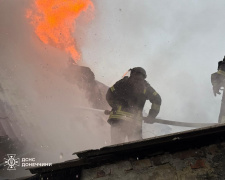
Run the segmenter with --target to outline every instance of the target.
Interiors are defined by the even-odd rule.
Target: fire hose
[[[218,123],[201,123],[185,122],[175,121],[162,119],[156,118],[143,117],[144,122],[148,124],[152,124],[157,123],[162,124],[175,126],[190,127],[197,128],[197,127],[201,128],[199,127],[203,127],[215,125]],[[98,112],[101,112],[105,114],[106,115],[110,115],[111,111],[109,110],[96,109],[92,108],[81,107],[77,107],[75,108],[86,110]]]

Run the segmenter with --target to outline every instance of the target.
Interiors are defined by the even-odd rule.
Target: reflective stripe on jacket
[[[118,119],[123,120],[129,122],[135,123],[139,125],[143,124],[142,123],[142,113],[140,110],[137,114],[129,113],[131,112],[126,112],[121,110],[122,108],[122,106],[118,106],[117,110],[116,111],[112,111],[110,114],[109,118],[109,122],[111,119]]]

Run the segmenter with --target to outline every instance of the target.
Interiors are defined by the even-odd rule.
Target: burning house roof
[[[40,153],[42,159],[51,159],[55,163],[52,167],[36,168],[29,169],[32,173],[36,174],[32,179],[44,178],[63,179],[64,176],[77,178],[84,177],[88,174],[93,174],[92,178],[102,178],[109,176],[119,179],[111,171],[111,165],[124,160],[124,167],[118,166],[120,170],[128,174],[136,172],[144,175],[146,171],[155,174],[162,174],[173,169],[177,169],[177,179],[213,179],[225,176],[224,154],[224,125],[219,125],[147,139],[140,141],[108,146],[110,137],[109,126],[106,121],[106,116],[100,113],[87,112],[78,108],[84,104],[87,108],[110,109],[105,100],[105,94],[108,88],[107,86],[95,79],[93,71],[88,67],[77,65],[87,63],[82,58],[81,52],[85,52],[85,48],[79,47],[83,42],[82,36],[90,37],[86,34],[76,33],[77,18],[81,17],[80,22],[85,23],[90,21],[93,17],[94,6],[91,0],[56,0],[52,1],[37,0],[31,5],[30,1],[22,2],[4,0],[1,4],[2,16],[1,40],[2,44],[0,71],[1,84],[0,91],[0,164],[3,168],[2,158],[9,153],[16,153],[20,155],[24,153],[24,148],[29,145],[31,151]],[[153,5],[146,1],[137,5],[133,2],[127,6],[127,4],[108,3],[106,9],[104,3],[96,9],[104,8],[104,12],[108,12],[111,8],[113,13],[102,13],[105,18],[100,18],[102,22],[106,22],[102,31],[93,32],[94,39],[87,51],[89,60],[103,58],[98,62],[111,62],[100,67],[111,76],[114,69],[121,70],[122,64],[134,65],[133,61],[151,69],[151,77],[156,77],[154,82],[164,80],[161,87],[166,97],[166,91],[170,93],[166,107],[172,106],[172,102],[178,106],[174,111],[168,108],[168,115],[173,115],[179,117],[176,112],[190,120],[194,120],[186,115],[202,114],[200,121],[211,122],[215,113],[210,112],[205,108],[210,101],[202,101],[202,112],[198,110],[195,96],[205,100],[206,94],[196,90],[201,86],[205,88],[202,83],[197,83],[202,76],[198,76],[195,83],[194,72],[182,69],[190,64],[191,71],[194,63],[197,70],[196,60],[191,62],[190,54],[180,53],[188,50],[182,48],[175,52],[173,46],[181,43],[184,37],[192,35],[184,31],[190,27],[194,27],[192,33],[201,33],[202,28],[196,30],[196,24],[208,24],[213,28],[213,24],[196,21],[178,21],[182,22],[189,22],[183,28],[181,24],[170,26],[177,15],[181,13],[181,19],[190,19],[195,18],[197,12],[203,14],[198,17],[206,20],[204,15],[205,9],[201,9],[193,13],[187,9],[187,11],[178,11],[176,3],[170,3],[172,9],[177,10],[165,19],[165,14],[148,14],[150,5],[155,12],[165,12],[155,10],[164,8],[164,1]],[[171,132],[170,126],[155,128],[154,125],[149,125],[148,129],[154,136]],[[192,47],[198,43],[199,38],[187,38],[185,48]],[[170,157],[191,149],[191,155],[184,154],[174,162]],[[60,74],[69,56],[73,58],[72,62],[66,70],[65,74]],[[78,159],[67,161],[70,150],[77,152]],[[163,31],[166,38],[162,38],[161,26],[167,32],[174,32],[171,36]],[[187,97],[188,101],[173,102],[176,98],[182,100],[183,95]],[[205,49],[194,48],[199,56],[199,50],[205,53]],[[190,90],[194,96],[187,95],[182,93]],[[158,165],[164,167],[165,171],[156,170]],[[27,20],[33,25],[34,29],[28,28]],[[95,43],[103,37],[104,44]],[[90,148],[97,148],[107,146],[100,149],[81,151]],[[171,10],[165,6],[164,11],[169,14]],[[198,168],[213,174],[199,172]],[[140,59],[148,60],[148,63],[141,63]],[[152,127],[160,131],[155,133],[152,131]],[[140,171],[140,166],[144,167],[144,172]],[[195,174],[186,178],[185,174]],[[109,49],[102,47],[107,44]],[[90,49],[96,52],[90,54]],[[155,175],[149,175],[153,180]],[[99,47],[97,52],[94,46]],[[125,24],[127,20],[132,23]],[[134,168],[139,164],[138,170]],[[115,13],[119,10],[119,16]],[[174,95],[170,95],[173,89]],[[212,18],[213,23],[217,22]],[[149,28],[149,31],[142,31]],[[210,51],[216,53],[220,51]],[[110,164],[106,168],[105,164]],[[194,176],[197,171],[198,176]],[[171,28],[176,27],[175,31]],[[181,34],[176,36],[177,32]],[[207,4],[204,8],[208,8]]]

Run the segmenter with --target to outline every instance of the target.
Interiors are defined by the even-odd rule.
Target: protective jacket
[[[142,113],[146,100],[149,100],[152,104],[151,108],[149,112],[149,116],[154,118],[158,115],[160,108],[161,102],[161,98],[159,94],[153,89],[147,81],[143,79],[139,79],[131,76],[132,77],[125,77],[117,82],[110,88],[108,90],[106,95],[106,99],[109,104],[112,108],[112,111],[109,118],[108,122],[111,124],[111,122],[115,121],[122,120],[133,122],[134,121],[138,121],[142,119]]]
[[[219,62],[218,65],[218,71],[212,74],[211,77],[211,82],[213,86],[213,90],[215,97],[217,94],[221,94],[220,89],[221,91],[221,87],[225,87],[225,57],[224,60]],[[218,122],[221,123],[225,123],[225,94],[223,89],[223,96],[222,98],[220,112]]]
[[[222,94],[219,92],[221,87],[224,87],[225,83],[225,61],[220,61],[218,64],[218,71],[212,74],[211,77],[211,82],[213,86],[213,90],[215,97],[216,95],[217,94]]]

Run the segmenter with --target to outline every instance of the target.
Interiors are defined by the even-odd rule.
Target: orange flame
[[[35,9],[27,11],[27,18],[31,18],[31,22],[35,27],[35,32],[42,42],[52,45],[57,48],[63,49],[64,50],[71,55],[76,62],[80,59],[81,55],[76,48],[75,40],[72,35],[75,31],[75,20],[78,18],[82,11],[86,12],[86,11],[95,9],[91,0],[35,0]]]

